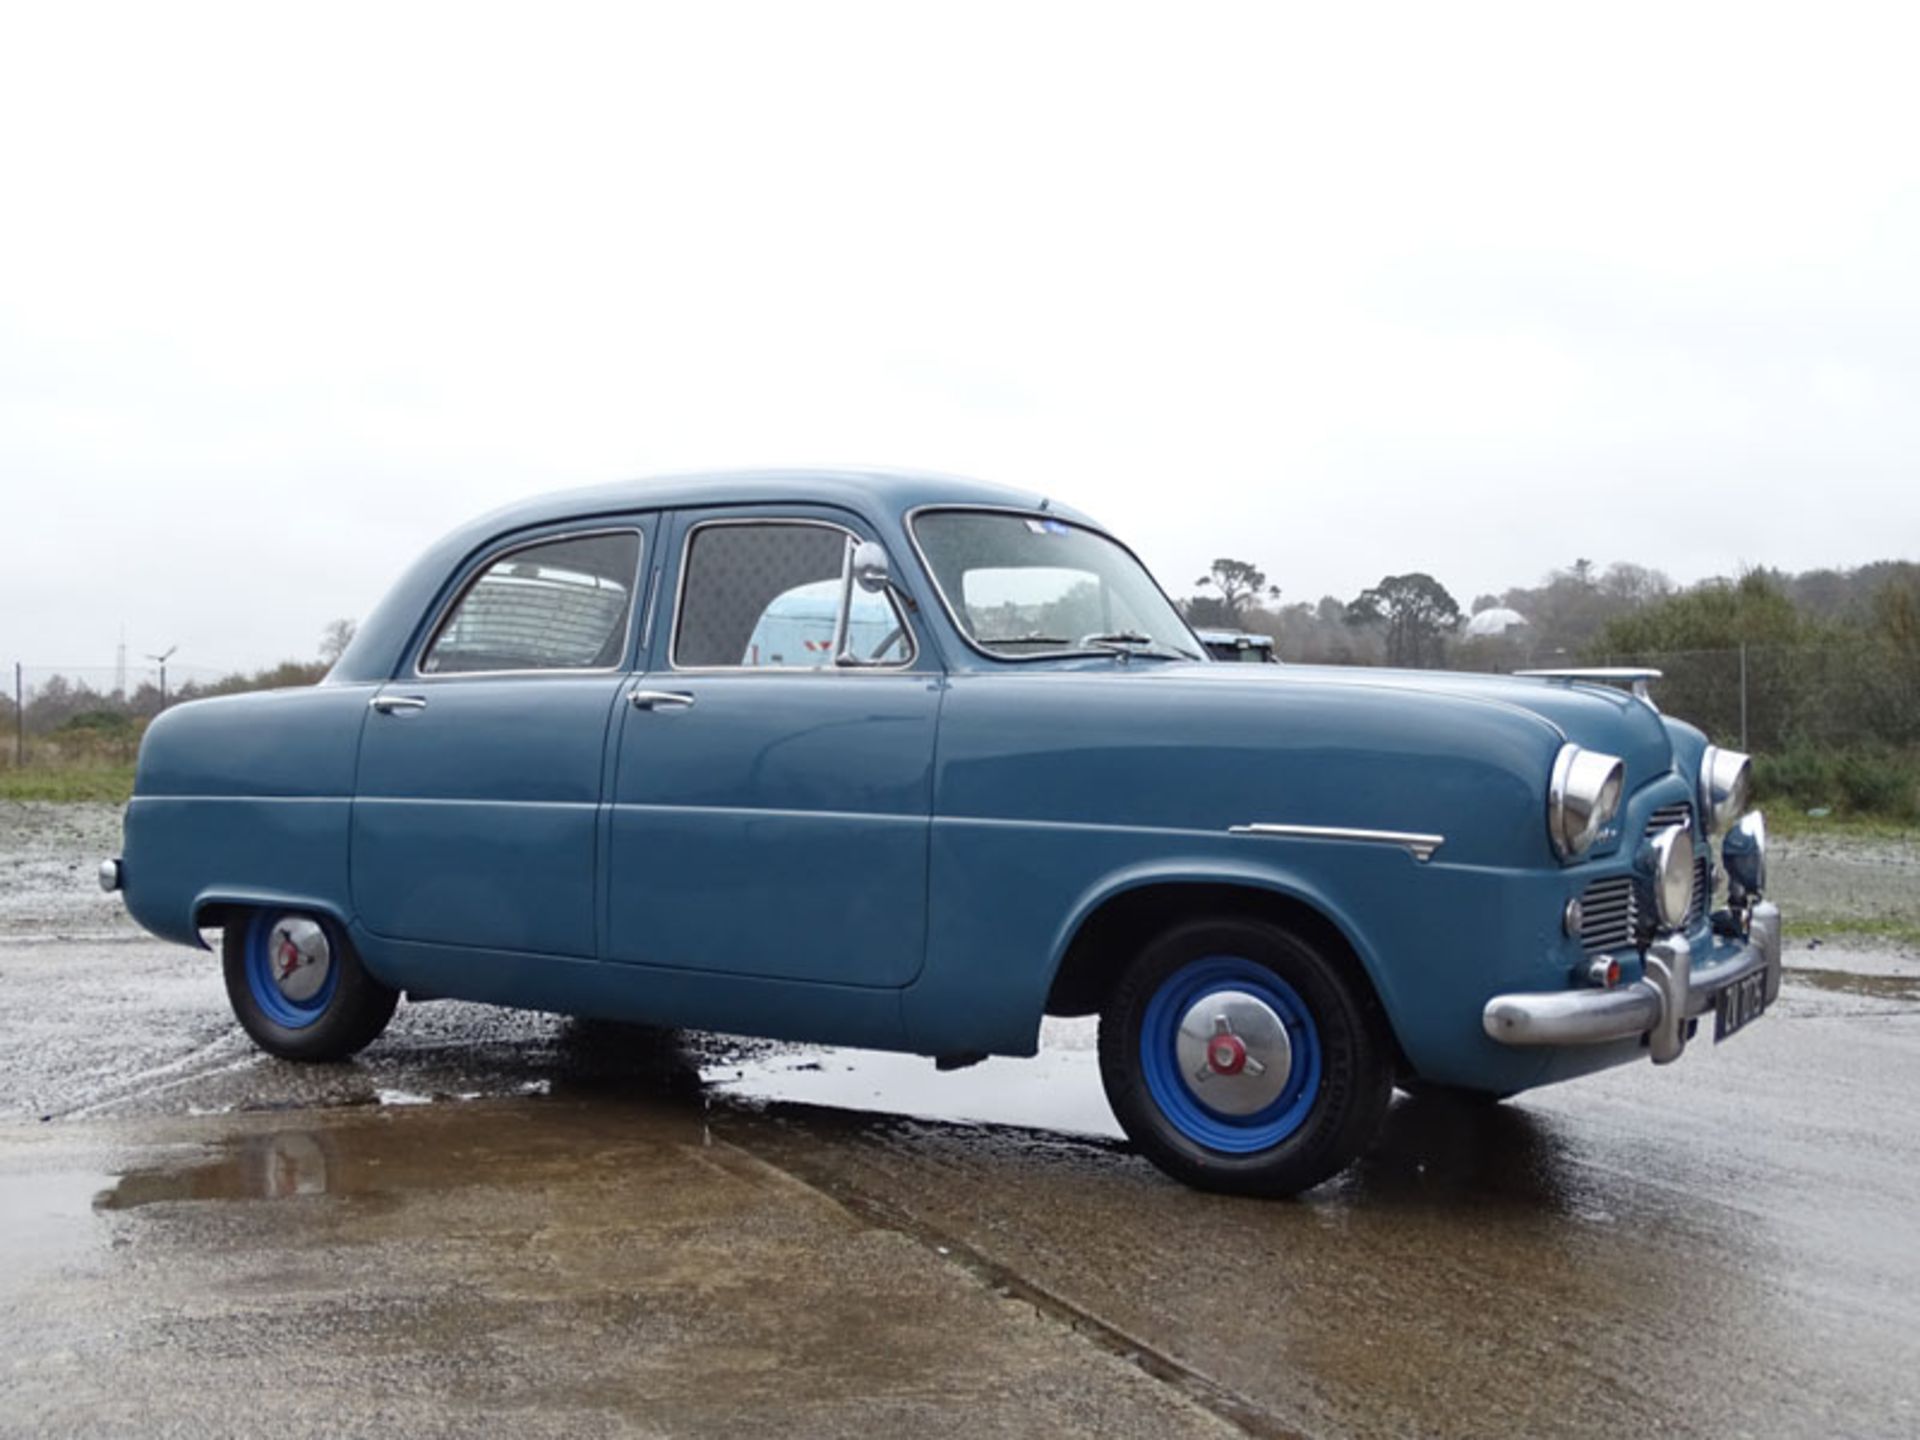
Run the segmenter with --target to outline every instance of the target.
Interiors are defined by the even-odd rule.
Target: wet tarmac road
[[[254,1053],[227,1019],[211,958],[136,938],[96,899],[0,912],[0,1433],[242,1433],[800,1434],[1912,1435],[1920,1429],[1920,956],[1797,947],[1779,1006],[1747,1033],[1662,1071],[1637,1066],[1479,1110],[1401,1099],[1379,1147],[1348,1175],[1294,1204],[1227,1200],[1177,1188],[1113,1138],[1084,1024],[1051,1026],[1044,1056],[937,1077],[925,1060],[774,1048],[443,1004],[403,1007],[391,1032],[351,1067],[293,1067]]]

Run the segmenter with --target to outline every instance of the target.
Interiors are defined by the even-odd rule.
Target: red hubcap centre
[[[1244,1068],[1247,1058],[1246,1045],[1235,1035],[1218,1035],[1210,1040],[1208,1048],[1208,1061],[1214,1073],[1225,1076],[1237,1075]]]

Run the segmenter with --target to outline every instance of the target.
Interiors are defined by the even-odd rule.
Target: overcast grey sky
[[[1090,510],[1132,541],[1176,595],[1220,553],[1261,562],[1292,601],[1352,595],[1387,572],[1429,569],[1463,602],[1583,557],[1658,565],[1684,581],[1758,562],[1796,569],[1920,554],[1920,108],[1912,7],[972,4],[955,5],[4,5],[0,42],[0,661],[109,664],[122,622],[134,655],[177,642],[180,662],[246,667],[312,651],[328,618],[365,615],[395,572],[441,530],[501,501],[544,490],[687,467],[851,460],[947,469],[1038,488]]]

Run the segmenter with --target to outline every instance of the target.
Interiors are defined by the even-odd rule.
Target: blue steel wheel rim
[[[316,917],[297,916],[284,912],[259,911],[251,917],[245,934],[244,965],[249,992],[263,1014],[277,1026],[291,1030],[304,1029],[318,1022],[326,1014],[339,984],[339,945],[327,925]],[[311,996],[296,999],[289,996],[276,979],[272,940],[276,926],[283,920],[309,920],[324,932],[330,954],[325,980]]]
[[[1164,980],[1147,1003],[1140,1030],[1140,1059],[1145,1085],[1162,1115],[1185,1138],[1208,1149],[1236,1156],[1258,1153],[1281,1143],[1302,1128],[1317,1098],[1323,1063],[1322,1044],[1311,1012],[1295,990],[1266,966],[1240,956],[1209,956],[1189,962]],[[1178,1050],[1179,1028],[1189,1012],[1212,996],[1230,992],[1252,996],[1275,1014],[1291,1046],[1291,1070],[1273,1102],[1248,1115],[1227,1114],[1206,1105],[1194,1093],[1181,1069]]]

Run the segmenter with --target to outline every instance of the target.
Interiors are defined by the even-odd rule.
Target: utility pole
[[[1742,641],[1739,647],[1739,682],[1741,751],[1750,754],[1748,738],[1748,683],[1747,650],[1746,642]]]
[[[23,668],[21,662],[16,661],[15,670],[16,745],[15,762],[16,769],[24,768],[24,712],[23,689]]]
[[[155,661],[159,669],[159,688],[160,694],[159,709],[163,712],[167,704],[166,662],[177,650],[177,644],[168,648],[163,654],[148,654],[147,658]]]

